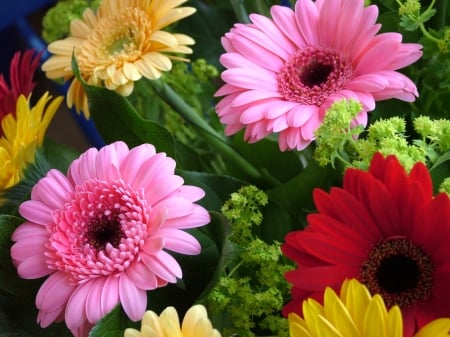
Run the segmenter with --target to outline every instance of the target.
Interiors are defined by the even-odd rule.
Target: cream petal
[[[136,81],[140,79],[141,79],[142,75],[138,70],[134,64],[129,62],[125,62],[123,66],[123,70],[124,74],[127,78],[128,79],[132,81]]]
[[[175,47],[176,46],[178,42],[174,35],[170,33],[162,31],[156,31],[151,35],[150,40],[153,41],[158,42],[164,45]]]

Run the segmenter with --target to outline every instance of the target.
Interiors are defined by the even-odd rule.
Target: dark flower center
[[[88,225],[87,238],[88,243],[96,250],[103,250],[108,242],[114,247],[117,247],[123,237],[126,237],[122,231],[120,223],[116,218],[109,218],[103,217],[101,218],[92,220]]]
[[[361,280],[369,289],[372,294],[377,293],[381,295],[389,307],[396,304],[402,307],[414,302],[426,300],[430,296],[432,285],[432,279],[434,267],[429,255],[420,247],[405,238],[395,238],[382,241],[373,247],[369,254],[368,258],[363,264],[361,268]]]
[[[327,81],[329,74],[334,70],[333,65],[327,64],[318,63],[314,61],[304,67],[300,73],[299,78],[302,83],[307,86],[311,88],[316,85],[318,86]]]
[[[284,65],[278,74],[279,91],[286,100],[307,105],[315,105],[320,106],[326,99],[329,95],[342,89],[352,77],[352,68],[350,62],[344,57],[336,51],[312,47],[311,46],[301,50],[292,56]]]

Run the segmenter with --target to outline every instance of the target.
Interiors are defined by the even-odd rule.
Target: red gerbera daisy
[[[301,302],[308,297],[321,298],[324,290],[328,285],[337,291],[345,278],[357,278],[365,284],[371,292],[381,294],[388,306],[399,305],[403,311],[405,336],[411,335],[413,331],[435,318],[450,316],[450,292],[448,288],[450,280],[450,200],[446,194],[441,193],[433,197],[431,177],[425,165],[418,162],[408,175],[395,156],[384,157],[377,153],[373,158],[368,172],[351,168],[345,172],[343,188],[334,187],[327,193],[319,189],[314,190],[314,199],[318,213],[308,215],[308,226],[302,231],[295,231],[288,234],[282,247],[283,253],[297,264],[298,268],[286,274],[286,279],[293,284],[292,301],[285,306],[284,314],[301,311]]]
[[[0,120],[9,113],[15,114],[16,110],[16,101],[21,94],[28,97],[34,88],[36,84],[33,79],[36,70],[39,64],[40,57],[42,53],[38,53],[33,49],[28,49],[22,55],[21,52],[16,52],[13,57],[11,62],[9,75],[10,85],[7,82],[3,74],[0,74]]]

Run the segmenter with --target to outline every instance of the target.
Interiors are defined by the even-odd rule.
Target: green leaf
[[[23,177],[19,183],[5,191],[2,197],[5,201],[0,208],[0,213],[9,214],[17,214],[17,208],[21,202],[29,198],[30,193],[33,187],[51,168],[51,166],[42,152],[38,150],[35,155],[35,161],[27,166],[23,172]]]
[[[91,114],[96,126],[106,143],[109,143],[120,140],[124,141],[131,147],[137,146],[143,143],[148,143],[153,144],[158,152],[165,152],[168,156],[175,157],[175,143],[170,133],[160,124],[153,121],[143,119],[126,98],[115,92],[102,87],[98,87],[87,84],[81,77],[75,59],[73,57],[72,64],[76,78],[81,82],[89,100]]]
[[[234,192],[247,183],[233,177],[200,172],[184,171],[181,170],[177,173],[184,178],[186,184],[198,186],[205,191],[205,197],[198,202],[200,204],[207,209],[210,210],[220,211],[221,208],[224,202],[229,198],[230,194]]]
[[[222,36],[229,30],[236,21],[234,13],[231,8],[227,8],[221,5],[228,2],[222,1],[220,5],[208,5],[204,1],[194,0],[188,4],[198,9],[195,14],[184,19],[176,24],[176,30],[191,36],[196,42],[193,48],[194,52],[191,59],[196,59],[201,58],[206,59],[208,63],[215,65],[217,67],[222,67],[218,61],[219,57],[224,51],[220,41]]]
[[[236,148],[247,160],[261,171],[267,173],[272,181],[272,186],[259,186],[265,188],[270,187],[281,182],[285,182],[297,175],[302,169],[302,165],[298,153],[294,151],[288,151],[284,152],[280,151],[278,143],[269,139],[262,139],[256,143],[250,144],[244,141],[243,138],[242,131],[232,138],[233,144]]]
[[[53,141],[47,138],[44,143],[44,153],[46,158],[50,164],[52,168],[58,169],[60,171],[64,173],[67,172],[67,169],[74,160],[79,157],[80,153],[75,150]]]
[[[127,328],[138,328],[138,324],[131,321],[121,309],[120,305],[119,305],[109,313],[94,326],[90,332],[88,336],[91,337],[124,337],[124,330]]]
[[[269,201],[274,203],[284,210],[291,216],[296,227],[301,228],[305,226],[305,215],[315,209],[312,196],[312,193],[315,188],[321,188],[326,189],[336,184],[336,180],[340,177],[337,171],[328,167],[319,167],[316,162],[311,160],[303,171],[289,181],[272,189],[265,191],[269,197]]]
[[[26,298],[34,298],[36,291],[40,284],[40,281],[34,280],[24,280],[18,276],[16,269],[13,265],[10,254],[10,250],[13,243],[11,239],[12,235],[16,228],[24,222],[23,218],[5,214],[1,214],[0,217],[0,291],[19,297]]]
[[[27,298],[21,298],[10,296],[6,296],[0,295],[0,337],[33,337],[37,336],[42,337],[72,337],[73,335],[68,329],[63,322],[59,323],[55,323],[45,328],[41,328],[36,321],[38,313],[34,303],[34,295]]]

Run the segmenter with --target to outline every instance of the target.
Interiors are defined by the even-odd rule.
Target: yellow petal
[[[413,337],[446,337],[450,336],[450,318],[442,318],[432,321],[420,329],[419,332]]]
[[[386,323],[387,315],[386,308],[382,299],[380,295],[376,294],[370,302],[368,306],[365,311],[365,315],[363,323],[364,324],[363,335],[365,337],[386,337]]]

